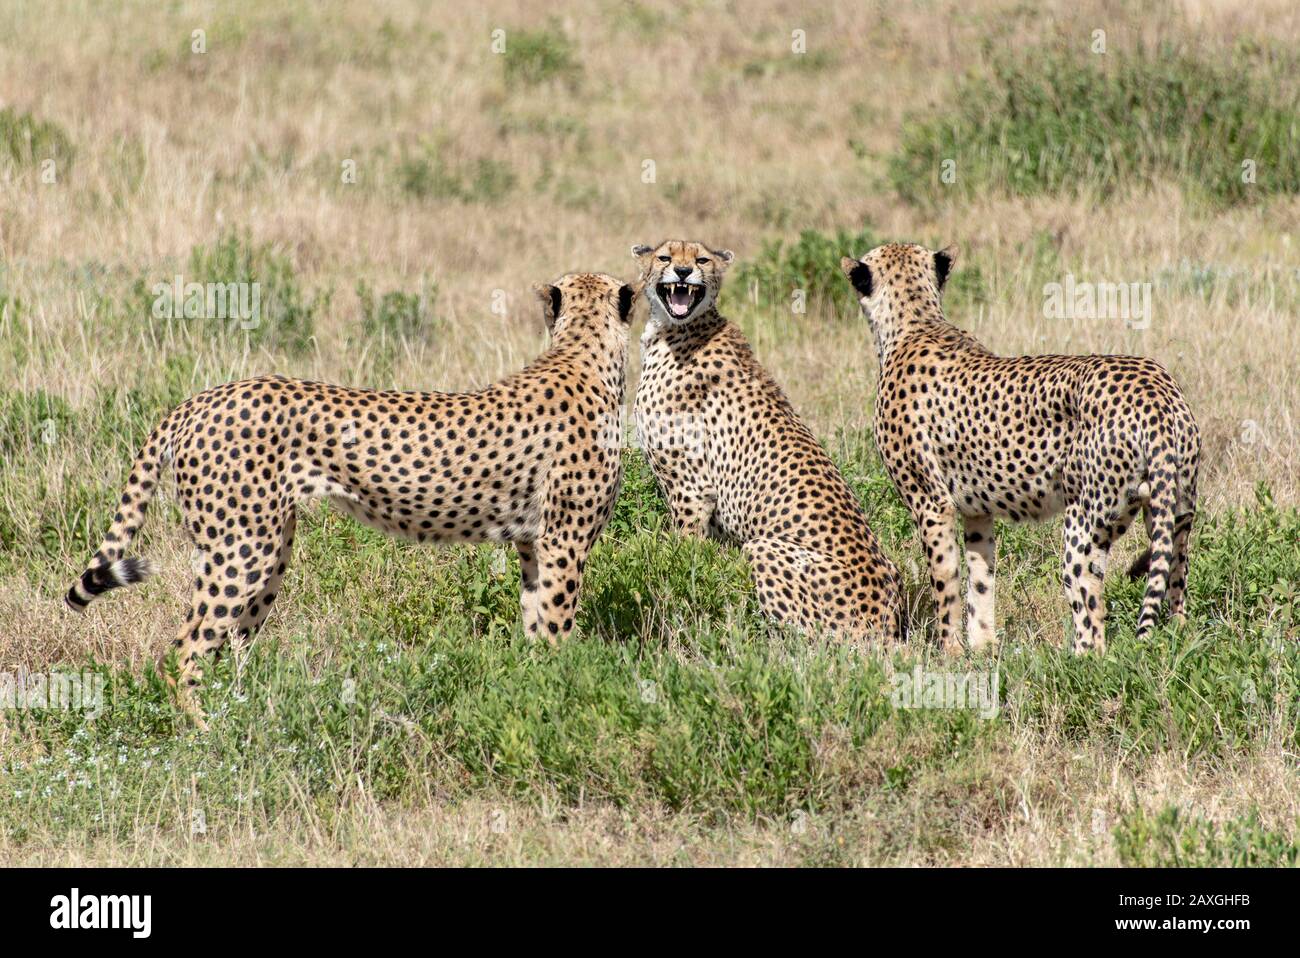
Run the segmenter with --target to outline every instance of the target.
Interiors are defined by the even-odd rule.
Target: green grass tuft
[[[442,150],[427,144],[421,148],[406,154],[397,167],[398,181],[403,192],[418,200],[453,200],[465,203],[498,203],[516,188],[519,179],[507,163],[488,157],[481,157],[466,165],[455,165],[449,161]]]
[[[19,168],[38,168],[45,160],[53,160],[60,175],[65,174],[73,162],[76,152],[71,139],[64,129],[52,121],[39,119],[27,112],[20,112],[10,106],[0,110],[0,163],[7,163]]]
[[[1261,823],[1257,812],[1220,824],[1170,805],[1152,816],[1140,808],[1125,817],[1113,832],[1121,865],[1128,867],[1256,867],[1275,868],[1300,866],[1300,844],[1282,832],[1267,828]]]
[[[580,83],[583,73],[581,63],[577,60],[571,41],[559,28],[553,27],[537,30],[512,30],[507,33],[503,64],[506,85],[511,88],[531,87],[552,82],[560,82],[574,90]]]

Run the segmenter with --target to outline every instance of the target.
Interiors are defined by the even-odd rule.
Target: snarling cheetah
[[[971,649],[994,645],[994,516],[1015,521],[1042,519],[1064,511],[1064,587],[1073,614],[1075,651],[1105,650],[1102,580],[1111,546],[1126,531],[1140,510],[1147,509],[1152,544],[1147,587],[1136,631],[1141,638],[1151,631],[1164,598],[1172,617],[1183,616],[1189,535],[1195,506],[1200,444],[1198,428],[1179,388],[1163,367],[1150,359],[1113,355],[999,357],[945,319],[939,296],[956,258],[952,249],[934,252],[917,245],[891,244],[875,248],[859,260],[845,257],[841,263],[870,322],[881,367],[874,434],[889,474],[915,520],[928,559],[941,645],[950,652],[961,648],[956,518],[962,517],[969,579],[966,611]]]
[[[187,618],[173,644],[178,654],[181,703],[202,726],[204,720],[192,690],[201,676],[200,656],[218,650],[231,635],[250,635],[263,625],[289,564],[298,502],[324,496],[362,522],[394,535],[424,542],[513,542],[520,556],[522,618],[526,631],[554,642],[571,631],[587,554],[611,515],[621,478],[619,418],[624,388],[632,288],[604,274],[570,274],[537,289],[553,344],[520,373],[474,393],[373,391],[274,376],[216,386],[182,403],[154,430],[136,460],[110,530],[65,602],[76,611],[112,587],[138,581],[151,571],[145,562],[125,555],[169,461],[186,530],[196,547],[196,570]]]
[[[854,638],[895,640],[904,628],[898,571],[882,552],[853,493],[811,431],[802,423],[776,381],[758,364],[742,332],[719,314],[714,301],[733,253],[686,241],[667,241],[656,247],[634,246],[641,270],[640,282],[651,310],[643,341],[643,368],[633,408],[641,444],[678,529],[688,535],[709,536],[740,545],[750,562],[760,604],[769,617],[805,629],[823,629]]]

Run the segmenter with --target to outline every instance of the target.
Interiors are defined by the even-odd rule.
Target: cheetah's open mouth
[[[667,307],[670,313],[675,317],[684,317],[688,315],[697,307],[704,297],[704,285],[699,283],[679,283],[660,283],[656,285],[656,292],[660,299]]]

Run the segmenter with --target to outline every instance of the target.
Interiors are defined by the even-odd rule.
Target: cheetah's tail
[[[1178,501],[1178,469],[1174,453],[1168,452],[1151,466],[1151,490],[1149,504],[1150,545],[1147,555],[1141,556],[1134,564],[1135,568],[1145,564],[1147,584],[1135,635],[1139,640],[1148,635],[1153,629],[1167,590],[1169,574],[1173,559],[1175,515]]]
[[[153,432],[136,458],[127,485],[119,502],[119,508],[101,545],[82,574],[65,595],[65,603],[71,611],[82,612],[94,598],[111,589],[141,581],[156,571],[148,560],[125,557],[124,553],[143,521],[147,507],[156,490],[162,469],[170,460],[171,416],[168,416]]]

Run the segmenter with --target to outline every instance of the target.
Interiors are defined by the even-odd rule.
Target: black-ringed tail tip
[[[111,589],[140,582],[155,572],[155,567],[148,560],[136,558],[124,558],[105,566],[87,568],[80,578],[69,590],[65,597],[65,604],[74,612],[82,612],[94,598]]]

